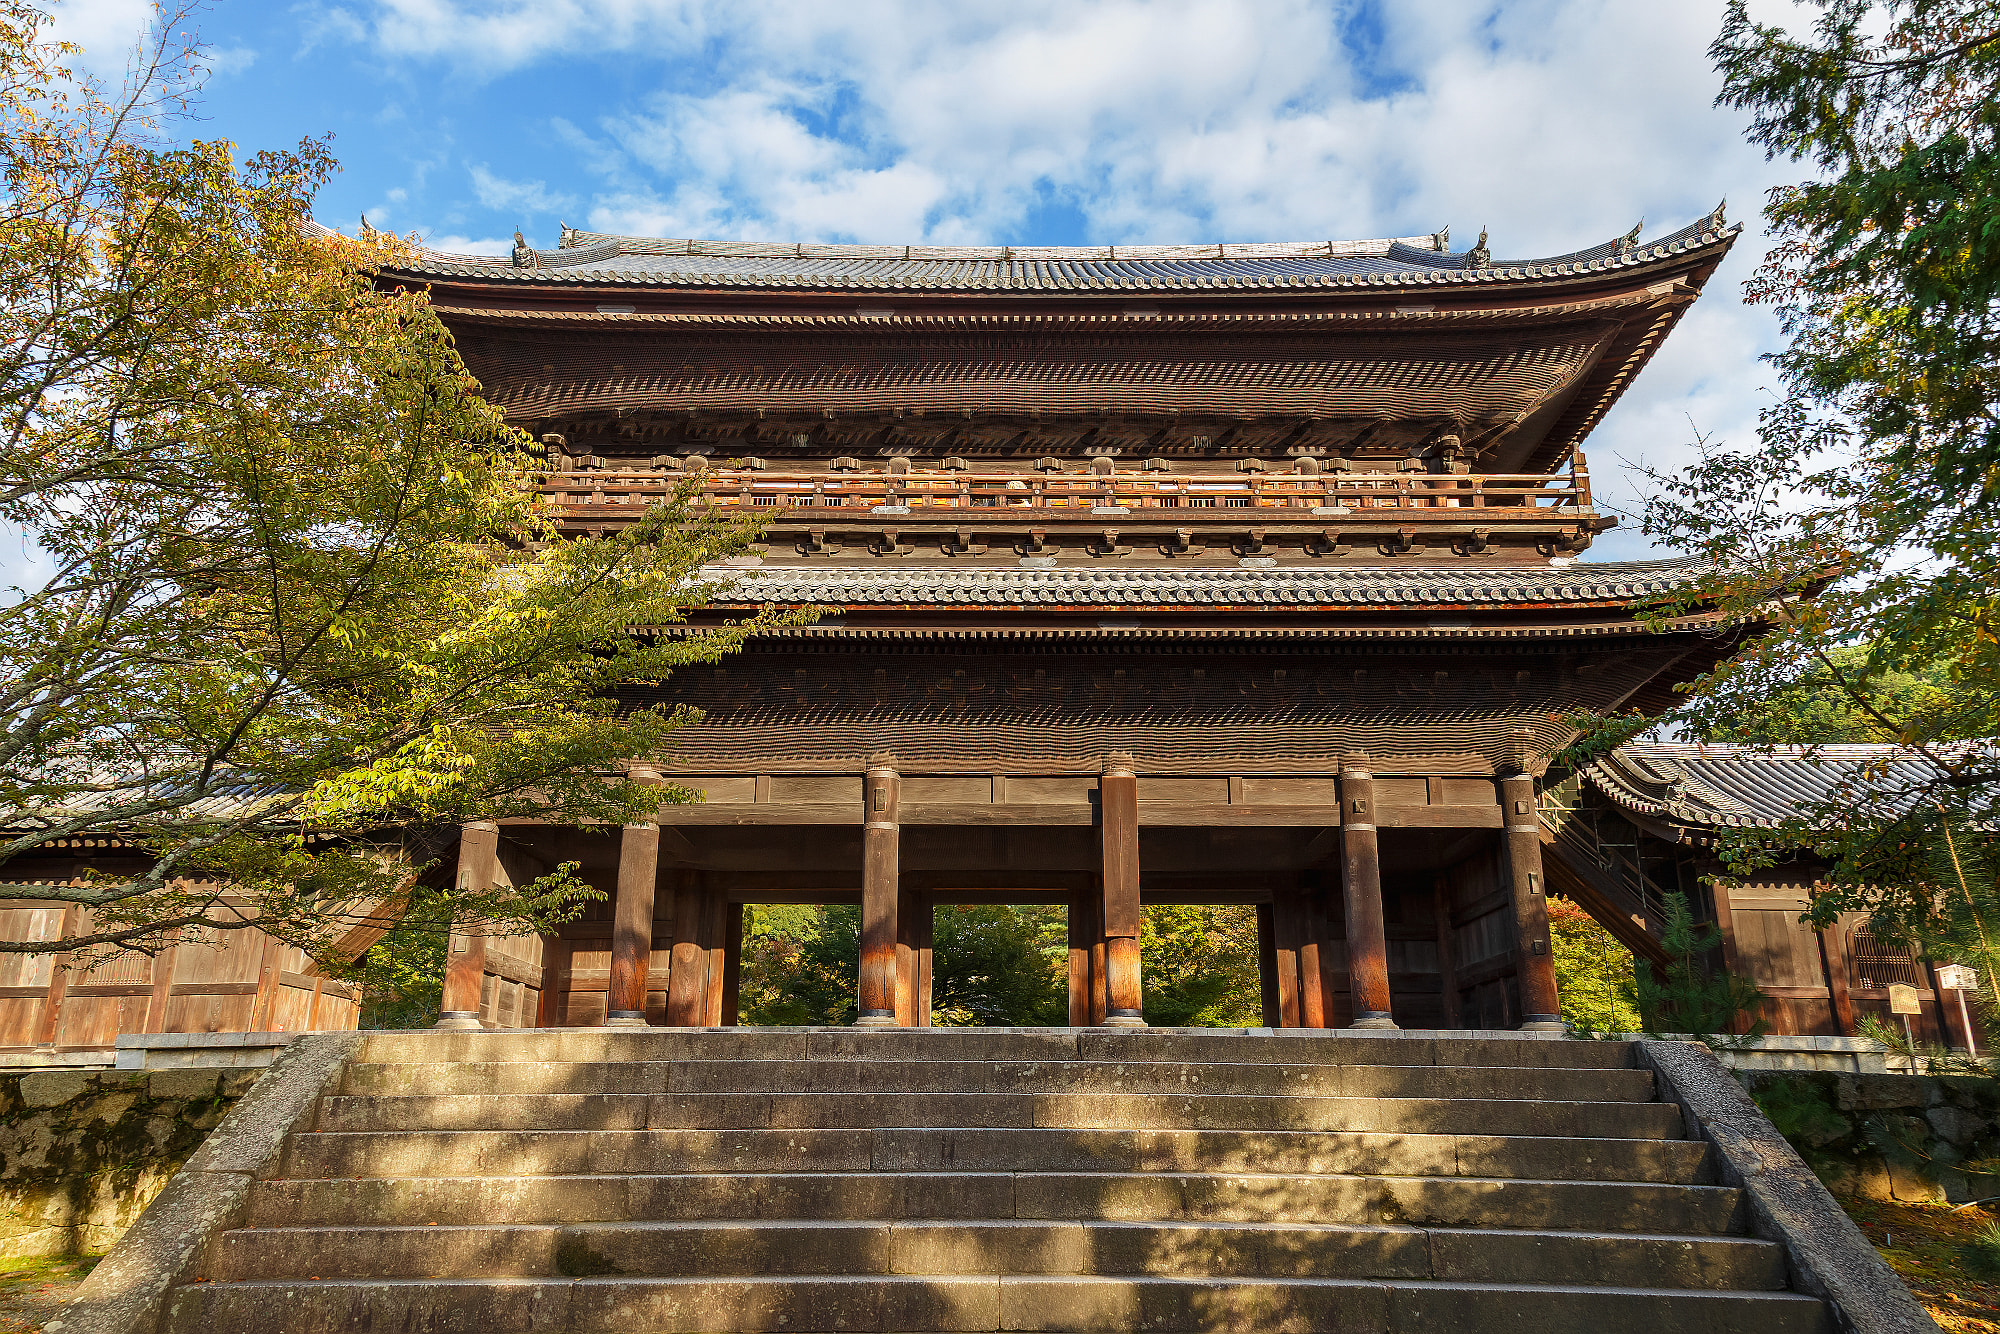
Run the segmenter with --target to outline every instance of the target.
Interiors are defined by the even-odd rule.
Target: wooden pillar
[[[616,885],[606,1026],[641,1028],[648,1026],[645,1012],[649,968],[653,942],[653,924],[661,831],[655,824],[628,824],[622,829]]]
[[[920,935],[923,896],[917,891],[905,888],[899,891],[897,916],[895,1012],[897,1024],[903,1027],[917,1026],[917,998],[919,963],[922,947]]]
[[[704,950],[704,1026],[714,1028],[724,1026],[724,995],[726,987],[727,957],[726,933],[730,907],[724,894],[711,891],[704,899],[701,942]]]
[[[1297,1028],[1302,1026],[1300,971],[1300,917],[1296,894],[1287,890],[1277,890],[1274,895],[1272,907],[1278,1027]]]
[[[1517,975],[1522,1005],[1521,1030],[1531,1032],[1563,1032],[1548,920],[1540,827],[1534,777],[1524,773],[1507,776],[1500,784],[1516,934]]]
[[[1845,946],[1845,929],[1837,919],[1833,925],[1818,933],[1824,969],[1828,984],[1832,1015],[1838,1036],[1851,1037],[1859,1035],[1847,969],[1847,954]]]
[[[1259,965],[1259,975],[1263,1025],[1269,1028],[1282,1027],[1282,1016],[1278,985],[1278,958],[1276,948],[1275,913],[1273,903],[1256,904]]]
[[[1296,900],[1301,933],[1298,953],[1300,1012],[1300,1027],[1323,1028],[1328,1026],[1328,1000],[1322,956],[1326,931],[1325,916],[1317,889],[1307,889],[1297,893]]]
[[[1145,1028],[1143,1013],[1140,939],[1142,932],[1136,779],[1131,755],[1116,751],[1105,758],[1099,785],[1106,1012],[1101,1023],[1106,1027]]]
[[[899,875],[899,777],[892,754],[874,755],[864,781],[864,863],[856,1027],[894,1027],[898,1021],[896,1005]]]
[[[1394,1029],[1387,967],[1386,932],[1381,883],[1378,836],[1375,821],[1374,779],[1363,755],[1346,762],[1340,780],[1342,810],[1343,878],[1346,939],[1353,1028]]]
[[[678,877],[675,899],[673,942],[670,959],[665,1018],[665,1027],[699,1027],[705,1022],[707,1008],[706,984],[707,956],[702,940],[703,896],[697,872],[682,872]]]
[[[149,1034],[164,1033],[170,1003],[177,950],[169,946],[154,957],[152,969],[152,986],[144,1022],[144,1032]]]
[[[719,1026],[733,1027],[738,1025],[740,1006],[740,980],[745,913],[743,904],[729,903],[725,908],[722,948],[722,978]]]
[[[1069,1001],[1068,1022],[1071,1027],[1086,1027],[1094,1022],[1091,1004],[1091,952],[1096,932],[1092,930],[1091,894],[1087,891],[1072,891],[1069,898],[1067,928],[1069,963]]]
[[[250,1032],[271,1032],[274,1028],[277,1008],[282,988],[282,969],[284,946],[277,938],[265,934],[261,943],[258,974],[250,1021]]]
[[[926,895],[922,900],[917,934],[918,946],[916,962],[917,971],[913,997],[913,1021],[917,1027],[932,1027],[933,995],[932,969],[934,938],[934,906]]]
[[[52,956],[49,980],[37,1031],[37,1048],[53,1051],[59,1031],[61,1016],[70,982],[70,951],[63,951]],[[80,918],[80,909],[75,905],[67,905],[62,909],[57,932],[57,940],[75,936]]]
[[[1454,1029],[1463,1027],[1457,979],[1454,930],[1452,920],[1450,878],[1441,873],[1435,878],[1433,888],[1433,909],[1436,920],[1436,935],[1444,1027]]]
[[[573,943],[558,936],[544,936],[543,941],[541,984],[537,1002],[536,1028],[550,1028],[562,1026],[570,980],[573,949]]]
[[[475,929],[462,922],[450,935],[440,1017],[436,1028],[450,1030],[476,1030],[482,1027],[479,1014],[485,976],[486,940],[483,928]],[[462,825],[457,870],[457,884],[460,892],[483,893],[492,887],[497,868],[497,825],[489,821],[475,821]]]

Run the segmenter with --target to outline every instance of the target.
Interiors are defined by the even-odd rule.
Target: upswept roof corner
[[[1865,772],[1880,772],[1892,786],[1901,775],[1920,785],[1929,766],[1896,743],[1773,747],[1715,743],[1628,743],[1582,768],[1583,777],[1610,801],[1632,814],[1681,827],[1700,840],[1726,829],[1773,829],[1818,805],[1853,800]],[[1961,746],[1992,746],[1992,742],[1967,742]],[[1881,790],[1879,779],[1868,786]]]
[[[417,276],[542,284],[593,284],[755,289],[1132,291],[1195,288],[1272,288],[1362,285],[1419,286],[1550,280],[1659,264],[1735,240],[1742,224],[1728,224],[1719,209],[1693,223],[1643,243],[1633,234],[1581,250],[1533,259],[1490,259],[1482,245],[1463,252],[1448,251],[1448,230],[1429,235],[1369,240],[1155,246],[1020,247],[997,246],[835,245],[647,238],[564,229],[559,247],[545,251],[520,243],[510,256],[476,256],[424,250],[408,272]]]

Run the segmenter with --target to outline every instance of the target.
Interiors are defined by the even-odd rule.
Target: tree
[[[1938,822],[1990,831],[2000,788],[2000,751],[1979,741],[2000,732],[2000,364],[2000,8],[1975,0],[1820,0],[1807,34],[1751,21],[1744,0],[1732,0],[1711,53],[1723,78],[1719,102],[1749,112],[1751,139],[1810,174],[1770,193],[1764,212],[1776,243],[1746,291],[1778,311],[1788,344],[1772,358],[1785,392],[1761,417],[1757,442],[1740,448],[1698,437],[1698,462],[1684,473],[1652,472],[1645,531],[1710,559],[1709,572],[1652,610],[1657,617],[1713,612],[1742,636],[1725,662],[1690,683],[1672,721],[1688,734],[1769,744],[1825,722],[1840,741],[1859,731],[1906,748],[1901,760],[1849,767],[1826,799],[1806,802],[1780,830],[1728,835],[1721,852],[1739,875],[1807,847],[1833,867],[1811,914],[1820,926],[1856,909],[1908,940],[1931,930],[1941,887],[1920,872]],[[1598,747],[1647,724],[1630,718],[1591,737]]]
[[[1564,1024],[1580,1036],[1637,1032],[1642,1026],[1633,956],[1586,911],[1567,899],[1550,897],[1547,902],[1554,965]]]
[[[1749,980],[1722,971],[1711,973],[1703,963],[1722,943],[1722,934],[1715,926],[1698,927],[1684,894],[1668,893],[1664,900],[1664,922],[1660,942],[1671,960],[1658,978],[1649,963],[1641,961],[1637,974],[1636,998],[1648,1035],[1688,1035],[1716,1048],[1743,1046],[1768,1033],[1769,1025],[1760,1017],[1751,1022],[1739,1033],[1734,1032],[1742,1016],[1755,1013],[1763,996]]]
[[[753,625],[695,637],[632,633],[678,622],[710,592],[695,572],[752,537],[752,527],[695,510],[687,489],[612,538],[558,541],[537,490],[538,448],[484,401],[425,296],[381,281],[411,242],[372,233],[350,242],[311,223],[313,195],[335,165],[323,142],[238,162],[228,143],[165,144],[146,117],[187,87],[194,51],[173,45],[177,13],[164,16],[138,72],[116,99],[64,64],[75,52],[44,39],[45,13],[25,0],[0,1],[0,518],[33,541],[45,569],[0,606],[0,807],[11,811],[0,847],[0,899],[60,899],[88,910],[88,927],[47,942],[0,942],[6,951],[161,946],[188,928],[257,926],[324,957],[360,915],[393,913],[440,841],[424,834],[469,818],[535,815],[570,823],[635,820],[692,793],[625,781],[619,763],[659,752],[684,714],[618,707],[612,692],[733,651]],[[143,850],[145,866],[68,885],[6,880],[5,867],[89,834],[115,836]],[[461,919],[546,924],[575,909],[584,888],[561,873],[517,890],[469,894],[448,905]]]
[[[1255,908],[1244,906],[1155,905],[1145,909],[1141,941],[1145,1019],[1155,1027],[1255,1027],[1263,1023]]]

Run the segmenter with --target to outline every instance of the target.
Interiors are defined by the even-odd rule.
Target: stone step
[[[1607,1329],[1629,1334],[1828,1334],[1828,1315],[1820,1301],[1791,1294],[1370,1280],[1217,1279],[956,1276],[740,1279],[662,1278],[263,1281],[192,1284],[171,1293],[167,1325],[172,1334],[261,1329],[289,1334],[349,1334],[356,1330],[477,1330],[492,1334],[559,1329],[574,1334],[677,1334],[696,1331],[874,1331],[1233,1330],[1452,1331],[1456,1334],[1598,1334]]]
[[[954,1168],[971,1172],[1257,1172],[1339,1172],[1351,1167],[1371,1143],[1340,1132],[1309,1130],[1115,1130],[1045,1126],[1018,1129],[912,1127],[840,1130],[358,1130],[295,1137],[286,1154],[287,1176],[563,1176],[609,1172],[921,1172]],[[1566,1104],[1543,1104],[1528,1135],[1620,1140],[1633,1122],[1605,1116],[1561,1116]],[[1450,1137],[1419,1121],[1405,1131],[1416,1143],[1397,1163],[1406,1175],[1443,1169]],[[1504,1118],[1488,1118],[1488,1129],[1504,1129]]]
[[[1094,1061],[988,1062],[877,1060],[687,1060],[675,1062],[585,1063],[515,1061],[459,1064],[361,1063],[349,1068],[342,1091],[351,1095],[606,1095],[751,1093],[779,1094],[836,1093],[877,1095],[931,1093],[1146,1095],[1197,1093],[1285,1096],[1583,1101],[1650,1101],[1656,1092],[1650,1070],[1583,1070],[1493,1066],[1465,1067]]]
[[[557,1094],[417,1096],[339,1095],[323,1099],[316,1128],[323,1133],[410,1131],[538,1131],[828,1129],[883,1127],[976,1128],[1319,1130],[1451,1135],[1476,1128],[1520,1136],[1593,1134],[1600,1138],[1659,1138],[1682,1128],[1677,1108],[1670,1105],[1515,1101],[1342,1099],[1210,1094],[1187,1096],[940,1094],[842,1094],[591,1095]]]
[[[1118,1276],[1414,1279],[1687,1289],[1782,1290],[1786,1276],[1785,1252],[1774,1243],[1742,1238],[1284,1223],[1084,1222],[913,1220],[909,1221],[584,1223],[566,1226],[298,1227],[240,1230],[226,1233],[210,1279],[551,1277],[1058,1274]]]
[[[1740,1191],[1723,1186],[1537,1179],[1423,1177],[1242,1171],[1219,1175],[1169,1169],[1125,1172],[885,1171],[536,1176],[428,1177],[415,1172],[393,1179],[279,1179],[255,1183],[249,1221],[255,1227],[345,1227],[713,1220],[832,1220],[977,1219],[1339,1223],[1720,1236],[1744,1231]]]
[[[941,1029],[862,1032],[846,1028],[799,1029],[731,1028],[702,1030],[557,1029],[448,1033],[420,1031],[370,1034],[356,1058],[366,1063],[546,1062],[619,1064],[697,1060],[1185,1061],[1242,1064],[1291,1063],[1471,1067],[1490,1066],[1626,1070],[1634,1065],[1631,1043],[1579,1042],[1460,1030],[1358,1034],[1342,1030],[1157,1030],[1118,1032],[1095,1029]]]

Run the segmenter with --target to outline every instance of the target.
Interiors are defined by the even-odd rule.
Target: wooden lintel
[[[1326,826],[1339,824],[1339,806],[1314,804],[1234,805],[1224,803],[1184,805],[1140,802],[1139,823],[1145,827]],[[900,823],[907,826],[1089,826],[1096,822],[1096,807],[1087,804],[913,803],[902,806]],[[763,826],[860,825],[860,812],[848,804],[721,804],[662,808],[659,817],[662,826]],[[1501,828],[1504,816],[1498,805],[1379,806],[1376,821],[1382,828]]]

